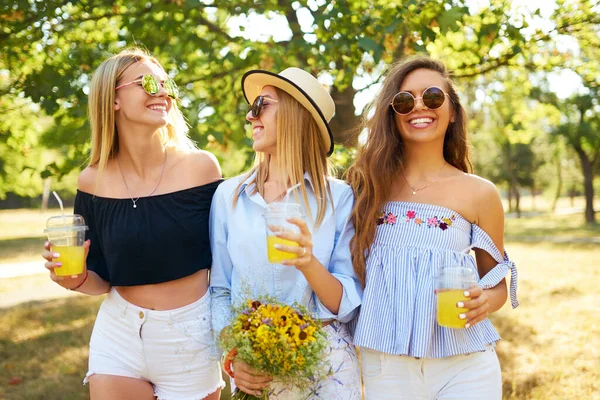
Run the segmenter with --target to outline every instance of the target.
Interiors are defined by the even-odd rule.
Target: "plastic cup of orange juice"
[[[84,272],[85,261],[83,245],[85,241],[85,232],[88,228],[85,224],[84,218],[79,215],[62,215],[52,217],[47,220],[45,232],[51,245],[51,251],[60,255],[58,258],[53,258],[53,262],[61,262],[62,266],[54,269],[56,276],[65,276],[78,275]]]
[[[455,265],[440,266],[435,279],[435,291],[437,299],[437,321],[440,326],[452,328],[464,328],[468,320],[459,318],[459,314],[468,312],[468,309],[456,307],[458,302],[464,302],[470,299],[464,296],[464,291],[468,289],[476,283],[475,271],[471,268]]]
[[[300,246],[297,242],[281,238],[275,235],[279,232],[285,232],[300,233],[299,227],[287,221],[288,218],[296,217],[305,218],[300,204],[288,202],[274,202],[267,205],[264,215],[266,225],[267,241],[267,254],[269,262],[274,264],[278,264],[285,260],[297,258],[297,254],[280,250],[273,247],[277,244],[288,246]]]

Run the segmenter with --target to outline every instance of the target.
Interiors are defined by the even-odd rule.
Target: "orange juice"
[[[464,290],[458,289],[445,290],[443,289],[438,289],[437,294],[437,314],[438,324],[441,326],[453,328],[464,328],[467,321],[459,319],[459,314],[468,312],[468,309],[464,308],[457,308],[456,303],[460,301],[464,302],[470,299],[464,296]]]
[[[297,254],[276,249],[274,246],[276,244],[287,246],[298,246],[299,244],[293,241],[269,235],[267,238],[267,249],[268,259],[270,263],[279,263],[284,260],[287,260],[297,258],[298,256]]]
[[[84,250],[83,246],[69,246],[53,245],[51,248],[53,252],[59,253],[60,257],[52,260],[54,261],[62,263],[62,266],[54,269],[55,274],[58,276],[68,276],[82,274],[84,270]]]

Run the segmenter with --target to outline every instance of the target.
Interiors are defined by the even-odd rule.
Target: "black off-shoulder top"
[[[130,198],[122,199],[101,197],[77,190],[74,212],[83,216],[89,228],[86,232],[86,239],[91,239],[91,245],[87,260],[87,268],[95,272],[113,286],[129,286],[161,283],[181,278],[211,267],[212,258],[209,240],[209,214],[213,195],[222,179],[208,184],[165,194],[139,198],[136,202],[138,208],[133,208],[133,202]]]

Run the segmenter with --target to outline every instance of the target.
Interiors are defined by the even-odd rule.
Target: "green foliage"
[[[85,163],[89,152],[89,125],[87,121],[87,92],[92,73],[102,60],[128,46],[143,46],[157,57],[180,86],[183,110],[191,127],[191,136],[200,146],[214,152],[222,163],[226,176],[235,175],[252,163],[251,141],[244,128],[247,107],[241,94],[240,79],[245,71],[255,68],[279,71],[289,66],[298,66],[331,83],[337,112],[332,124],[337,142],[353,145],[356,141],[358,118],[353,102],[358,81],[377,82],[388,64],[408,55],[426,53],[442,59],[462,78],[482,77],[503,67],[527,69],[531,64],[551,70],[545,64],[564,54],[551,48],[552,33],[569,33],[591,48],[588,60],[598,59],[598,37],[588,33],[588,26],[597,26],[598,17],[587,0],[565,2],[553,17],[557,27],[551,32],[530,28],[532,13],[510,7],[510,2],[495,0],[480,9],[468,8],[466,1],[413,0],[402,2],[385,0],[317,1],[245,0],[230,2],[149,0],[143,3],[130,1],[85,0],[81,2],[18,0],[0,5],[0,110],[5,111],[18,105],[21,112],[11,111],[11,119],[0,122],[0,149],[2,170],[0,174],[0,197],[8,191],[32,197],[41,191],[40,176],[54,176],[59,179]],[[516,118],[507,128],[511,142],[528,143],[535,136],[530,129],[521,129]],[[571,58],[570,65],[591,83],[598,75],[589,62],[577,63]],[[341,148],[332,159],[344,170],[352,158]],[[252,36],[264,26],[287,26],[287,30],[278,33],[274,27],[265,37]],[[535,116],[521,110],[522,125],[534,124]]]

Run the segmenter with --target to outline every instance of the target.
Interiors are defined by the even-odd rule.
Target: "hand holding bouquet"
[[[234,309],[234,315],[231,325],[225,328],[220,340],[220,346],[228,352],[225,368],[231,374],[230,364],[233,357],[242,361],[261,373],[271,376],[281,383],[303,390],[329,374],[329,368],[323,361],[325,356],[324,352],[328,343],[326,335],[321,328],[320,322],[309,315],[306,309],[296,304],[292,307],[270,299],[249,301],[241,307]],[[264,391],[262,396],[258,397],[237,390],[233,396],[232,400],[251,399],[268,399],[268,390]]]

